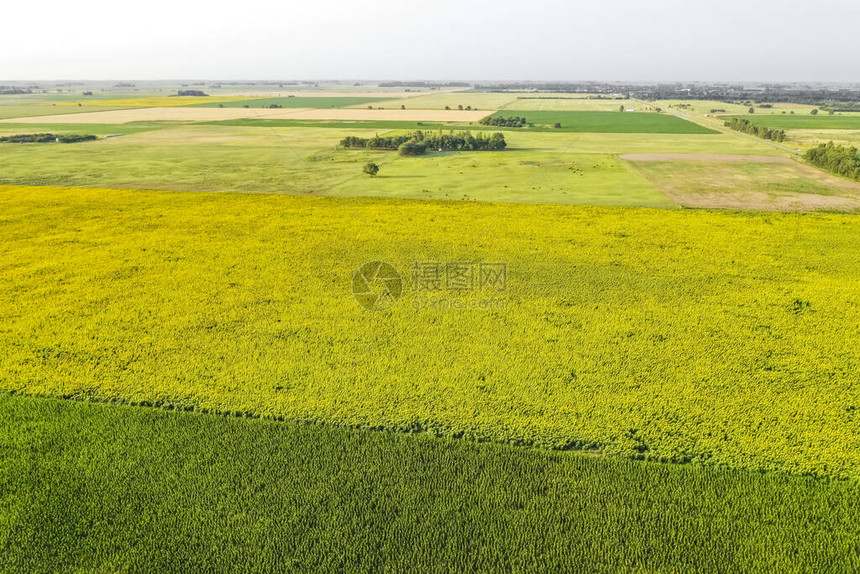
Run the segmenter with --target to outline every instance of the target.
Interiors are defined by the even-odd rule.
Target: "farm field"
[[[238,107],[265,108],[273,105],[277,105],[283,108],[337,108],[361,105],[376,104],[385,105],[392,98],[385,98],[350,96],[327,97],[287,96],[289,97],[279,97],[244,99],[240,99],[224,102],[209,102],[201,104],[192,104],[198,107],[217,107],[234,108]]]
[[[809,114],[816,106],[803,104],[773,103],[771,108],[762,108],[756,104],[751,105],[711,100],[657,100],[649,104],[666,110],[672,108],[702,116],[707,115],[715,116],[736,115],[748,117],[748,111],[751,106],[755,109],[755,115],[773,115],[793,112],[800,115]]]
[[[419,199],[469,199],[539,203],[658,206],[673,207],[675,202],[637,172],[619,155],[652,152],[662,153],[705,152],[765,155],[779,155],[784,152],[749,139],[720,134],[556,134],[551,132],[505,131],[509,148],[505,152],[470,154],[446,153],[410,158],[383,151],[338,149],[337,144],[346,135],[372,136],[379,131],[363,123],[317,124],[313,127],[283,126],[259,120],[250,127],[217,124],[172,126],[157,122],[121,124],[46,124],[36,127],[26,124],[0,124],[0,136],[37,131],[125,135],[120,137],[69,146],[7,146],[2,148],[5,163],[0,184],[122,187],[192,191],[227,191],[395,197]],[[360,166],[371,160],[383,166],[377,178],[362,177]],[[427,125],[411,124],[416,129],[434,129]]]
[[[860,284],[857,280],[858,222],[851,215],[747,213],[252,195],[8,187],[0,190],[0,265],[5,279],[0,286],[0,389],[19,393],[113,400],[394,430],[565,450],[588,450],[616,457],[678,462],[854,480],[860,475],[860,441],[855,422],[858,399],[852,366],[860,357]],[[508,287],[502,292],[413,292],[410,288],[415,261],[505,262]],[[390,313],[367,313],[353,300],[348,279],[364,262],[386,260],[402,271],[407,293]],[[479,310],[450,307],[483,300],[504,300],[503,307]]]
[[[237,119],[282,118],[304,120],[377,120],[387,121],[470,122],[477,121],[486,116],[488,112],[450,110],[354,109],[343,108],[319,109],[290,108],[286,109],[267,109],[232,107],[216,108],[206,107],[166,107],[132,108],[120,110],[94,112],[63,116],[46,116],[0,120],[0,124],[5,123],[51,124],[60,122],[118,124],[142,121],[178,121],[195,122]]]
[[[39,134],[98,136],[93,141],[0,143],[0,572],[468,572],[851,572],[860,569],[860,387],[860,185],[807,164],[802,151],[823,141],[860,145],[859,114],[811,116],[812,104],[753,104],[698,100],[659,100],[650,86],[622,100],[623,84],[602,85],[606,99],[552,90],[477,91],[456,85],[344,82],[41,82],[35,93],[0,95],[0,137]],[[766,125],[792,123],[782,144],[727,129],[728,114]],[[478,122],[488,116],[526,116],[532,127],[493,127]],[[180,89],[201,90],[209,97],[170,97]],[[495,131],[504,135],[505,147],[483,145]],[[403,150],[392,140],[422,130]]]
[[[507,93],[492,93],[464,92],[458,91],[454,92],[446,91],[396,99],[386,102],[385,106],[389,108],[398,108],[403,104],[409,109],[427,109],[444,110],[446,106],[455,111],[460,106],[470,106],[474,109],[481,110],[492,110],[502,108],[516,100],[516,95]]]
[[[755,125],[760,125],[775,129],[798,130],[860,130],[860,114],[846,115],[836,115],[832,116],[821,113],[817,115],[770,115],[764,116],[760,115],[738,116],[748,120]]]
[[[21,118],[0,123],[0,135],[41,132],[122,136],[74,145],[4,145],[4,165],[0,184],[136,188],[191,191],[227,191],[385,197],[660,207],[701,206],[696,194],[678,194],[664,184],[648,178],[624,157],[631,154],[668,154],[673,158],[720,155],[788,158],[784,150],[753,138],[731,133],[621,133],[499,128],[467,123],[440,123],[379,120],[296,120],[249,118],[221,121],[179,122],[141,121],[119,124],[68,123],[73,116],[58,116],[63,123],[26,123]],[[409,129],[440,130],[502,131],[506,136],[507,150],[495,153],[436,153],[410,159],[385,151],[339,149],[340,139],[352,135],[363,137]],[[843,182],[791,160],[792,168],[779,168],[786,174],[794,174],[793,189],[782,187],[757,196],[755,205],[765,209],[853,210],[853,202],[836,199],[843,191],[820,193],[822,183],[843,187]],[[736,208],[748,202],[755,177],[734,177],[726,171],[726,176],[709,183],[721,189],[706,206]],[[294,118],[301,110],[192,109],[193,113],[283,114]],[[362,177],[360,167],[369,160],[384,167],[377,178]],[[713,166],[704,161],[699,171],[686,160],[678,168],[699,176]],[[781,192],[799,191],[807,194],[801,202],[784,203]],[[383,114],[389,110],[323,110],[318,113]],[[683,127],[697,125],[671,116],[636,114],[648,118],[680,122]],[[592,122],[634,114],[598,114]],[[409,113],[458,114],[454,111],[417,110]],[[148,113],[156,109],[136,109],[110,113]],[[82,121],[88,114],[74,116],[74,121]],[[812,193],[825,197],[813,202]],[[181,115],[190,108],[175,108]]]
[[[4,495],[0,516],[0,536],[8,548],[0,556],[0,570],[53,573],[59,571],[273,571],[377,571],[385,567],[433,572],[441,566],[473,572],[624,571],[848,571],[860,568],[860,521],[857,483],[700,467],[664,465],[431,437],[130,407],[0,395],[0,490]]]
[[[673,208],[678,206],[618,157],[610,154],[567,154],[561,158],[551,151],[540,152],[531,150],[527,159],[505,152],[482,154],[480,163],[465,154],[438,154],[425,158],[392,157],[391,162],[383,163],[385,175],[376,177],[370,186],[363,178],[354,178],[332,188],[327,195],[390,197],[451,200],[600,205],[622,205]]]
[[[792,143],[798,144],[804,148],[814,147],[822,143],[826,143],[832,141],[839,145],[860,148],[860,130],[827,130],[805,129],[795,129],[787,131],[787,136]]]
[[[54,106],[42,104],[18,104],[14,105],[0,105],[0,120],[29,117],[50,116],[65,114],[74,114],[94,111],[92,107],[64,106]],[[98,106],[98,111],[109,111],[123,108],[112,106]]]
[[[533,123],[538,126],[551,128],[557,123],[562,124],[556,131],[612,133],[658,133],[681,134],[712,134],[716,132],[697,124],[672,115],[651,113],[629,112],[618,112],[617,107],[615,112],[586,111],[533,111],[512,109],[496,113],[495,116],[506,117],[516,116],[525,117],[528,123]]]
[[[586,98],[581,95],[549,94],[527,95],[518,94],[516,100],[508,104],[506,108],[529,111],[593,111],[618,112],[620,105],[634,109],[638,112],[655,108],[652,103],[629,99],[606,99]]]
[[[622,156],[634,164],[639,172],[677,203],[692,207],[728,207],[738,209],[758,209],[779,211],[828,209],[848,211],[860,211],[860,184],[831,175],[789,159],[773,157],[665,154]]]
[[[202,97],[188,96],[151,95],[149,96],[130,95],[126,97],[115,98],[107,97],[103,99],[92,100],[88,97],[56,103],[57,107],[78,107],[79,103],[83,107],[93,107],[114,106],[124,108],[176,107],[182,107],[206,103],[216,105],[221,104],[226,107],[229,103],[243,98],[236,96],[208,96]]]

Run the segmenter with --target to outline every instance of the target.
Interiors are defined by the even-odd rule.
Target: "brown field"
[[[707,154],[629,154],[622,157],[633,165],[635,169],[678,204],[686,207],[781,211],[860,211],[860,184],[831,175],[805,164],[783,157],[742,156]]]

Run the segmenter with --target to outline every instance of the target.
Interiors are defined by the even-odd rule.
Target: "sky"
[[[660,0],[565,1],[549,0],[444,0],[413,2],[398,0],[291,0],[238,2],[162,0],[129,3],[100,0],[49,2],[10,2],[3,6],[4,31],[0,38],[0,80],[117,79],[390,80],[675,81],[860,82],[860,0],[821,0],[817,2]]]

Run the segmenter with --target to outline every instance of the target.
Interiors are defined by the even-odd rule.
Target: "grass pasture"
[[[282,135],[269,129],[187,125],[168,128],[155,124],[135,123],[122,125],[102,125],[100,131],[89,125],[50,125],[41,127],[36,131],[64,131],[100,134],[123,133],[121,137],[65,146],[41,145],[11,145],[2,148],[5,166],[0,175],[0,182],[7,184],[28,182],[32,184],[92,187],[112,182],[110,186],[188,191],[228,191],[308,194],[323,192],[330,187],[359,174],[362,163],[381,156],[381,152],[335,154],[334,147],[343,135],[367,135],[363,130],[345,130],[334,133],[328,130],[294,128]],[[24,127],[16,125],[9,133],[27,133]]]
[[[742,161],[745,155],[735,159],[731,157],[696,155],[668,155],[662,158],[659,154],[644,161],[628,156],[641,174],[678,204],[689,207],[712,208],[813,211],[820,210],[860,211],[860,184],[833,176],[807,165],[785,158],[762,158],[758,161]]]
[[[432,154],[426,157],[400,157],[392,154],[382,155],[383,174],[369,181],[365,178],[355,178],[333,188],[328,195],[387,197],[425,199],[587,205],[619,205],[674,208],[675,204],[649,182],[616,156],[607,154],[568,154],[560,160],[552,150],[541,152],[533,150],[527,153],[503,152],[487,152],[479,155],[451,153]]]
[[[88,397],[404,431],[559,449],[584,449],[615,456],[856,479],[860,474],[860,453],[855,418],[859,397],[852,365],[860,360],[860,283],[857,279],[858,223],[851,215],[745,213],[274,196],[10,187],[0,189],[0,318],[0,389],[59,397]],[[422,294],[410,291],[410,270],[415,261],[502,261],[509,267],[503,308],[483,310],[420,306]],[[393,311],[373,314],[358,307],[350,291],[352,274],[364,261],[387,260],[403,272],[408,293]],[[441,293],[466,303],[481,294]]]
[[[71,146],[5,146],[0,184],[137,188],[190,191],[228,191],[270,193],[316,194],[543,203],[672,207],[676,204],[656,186],[618,159],[618,155],[649,153],[714,153],[740,155],[779,156],[784,152],[754,139],[722,135],[672,134],[556,133],[552,130],[504,129],[509,149],[500,153],[435,153],[407,159],[392,152],[338,149],[338,142],[347,135],[367,137],[393,129],[470,129],[474,131],[496,131],[488,126],[368,120],[282,120],[240,119],[219,122],[183,123],[136,122],[125,124],[44,124],[0,123],[0,135],[41,132],[105,135],[121,133],[122,137]],[[360,172],[363,163],[371,160],[383,166],[380,176],[371,180]],[[738,179],[736,190],[743,195],[754,182]]]
[[[7,547],[0,557],[0,571],[35,574],[59,572],[252,572],[273,571],[338,572],[405,571],[535,572],[710,571],[848,571],[860,568],[860,519],[857,483],[703,468],[660,465],[428,437],[107,405],[0,395],[0,537]]]
[[[707,134],[714,134],[714,131],[676,116],[665,114],[633,112],[569,111],[535,111],[510,109],[499,112],[493,115],[507,117],[516,116],[525,117],[528,122],[542,128],[552,128],[558,122],[562,126],[555,131],[564,132],[627,133]]]

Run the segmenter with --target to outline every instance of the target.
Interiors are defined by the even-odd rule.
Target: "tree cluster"
[[[178,90],[176,96],[185,96],[204,97],[208,96],[208,94],[200,90]]]
[[[773,129],[762,126],[752,124],[748,119],[740,118],[734,118],[725,122],[725,126],[737,131],[749,134],[763,139],[767,139],[779,142],[784,141],[786,137],[785,130],[781,129]]]
[[[77,135],[73,134],[57,135],[50,133],[40,133],[36,134],[23,134],[0,137],[0,142],[7,143],[50,143],[54,142],[65,143],[73,143],[96,140],[98,136],[92,135]]]
[[[856,147],[851,147],[836,145],[832,142],[809,149],[804,156],[810,163],[833,173],[839,175],[860,181],[860,153]]]
[[[474,135],[468,131],[444,133],[440,132],[425,132],[418,130],[409,134],[390,136],[375,136],[371,138],[363,138],[351,136],[345,138],[339,143],[345,148],[360,148],[382,150],[397,150],[401,155],[408,156],[421,155],[429,151],[495,151],[505,149],[506,143],[503,134],[498,132],[488,135],[481,133]]]
[[[525,117],[511,116],[513,117],[493,116],[489,116],[479,120],[479,124],[497,127],[521,127],[525,125],[527,121]]]

